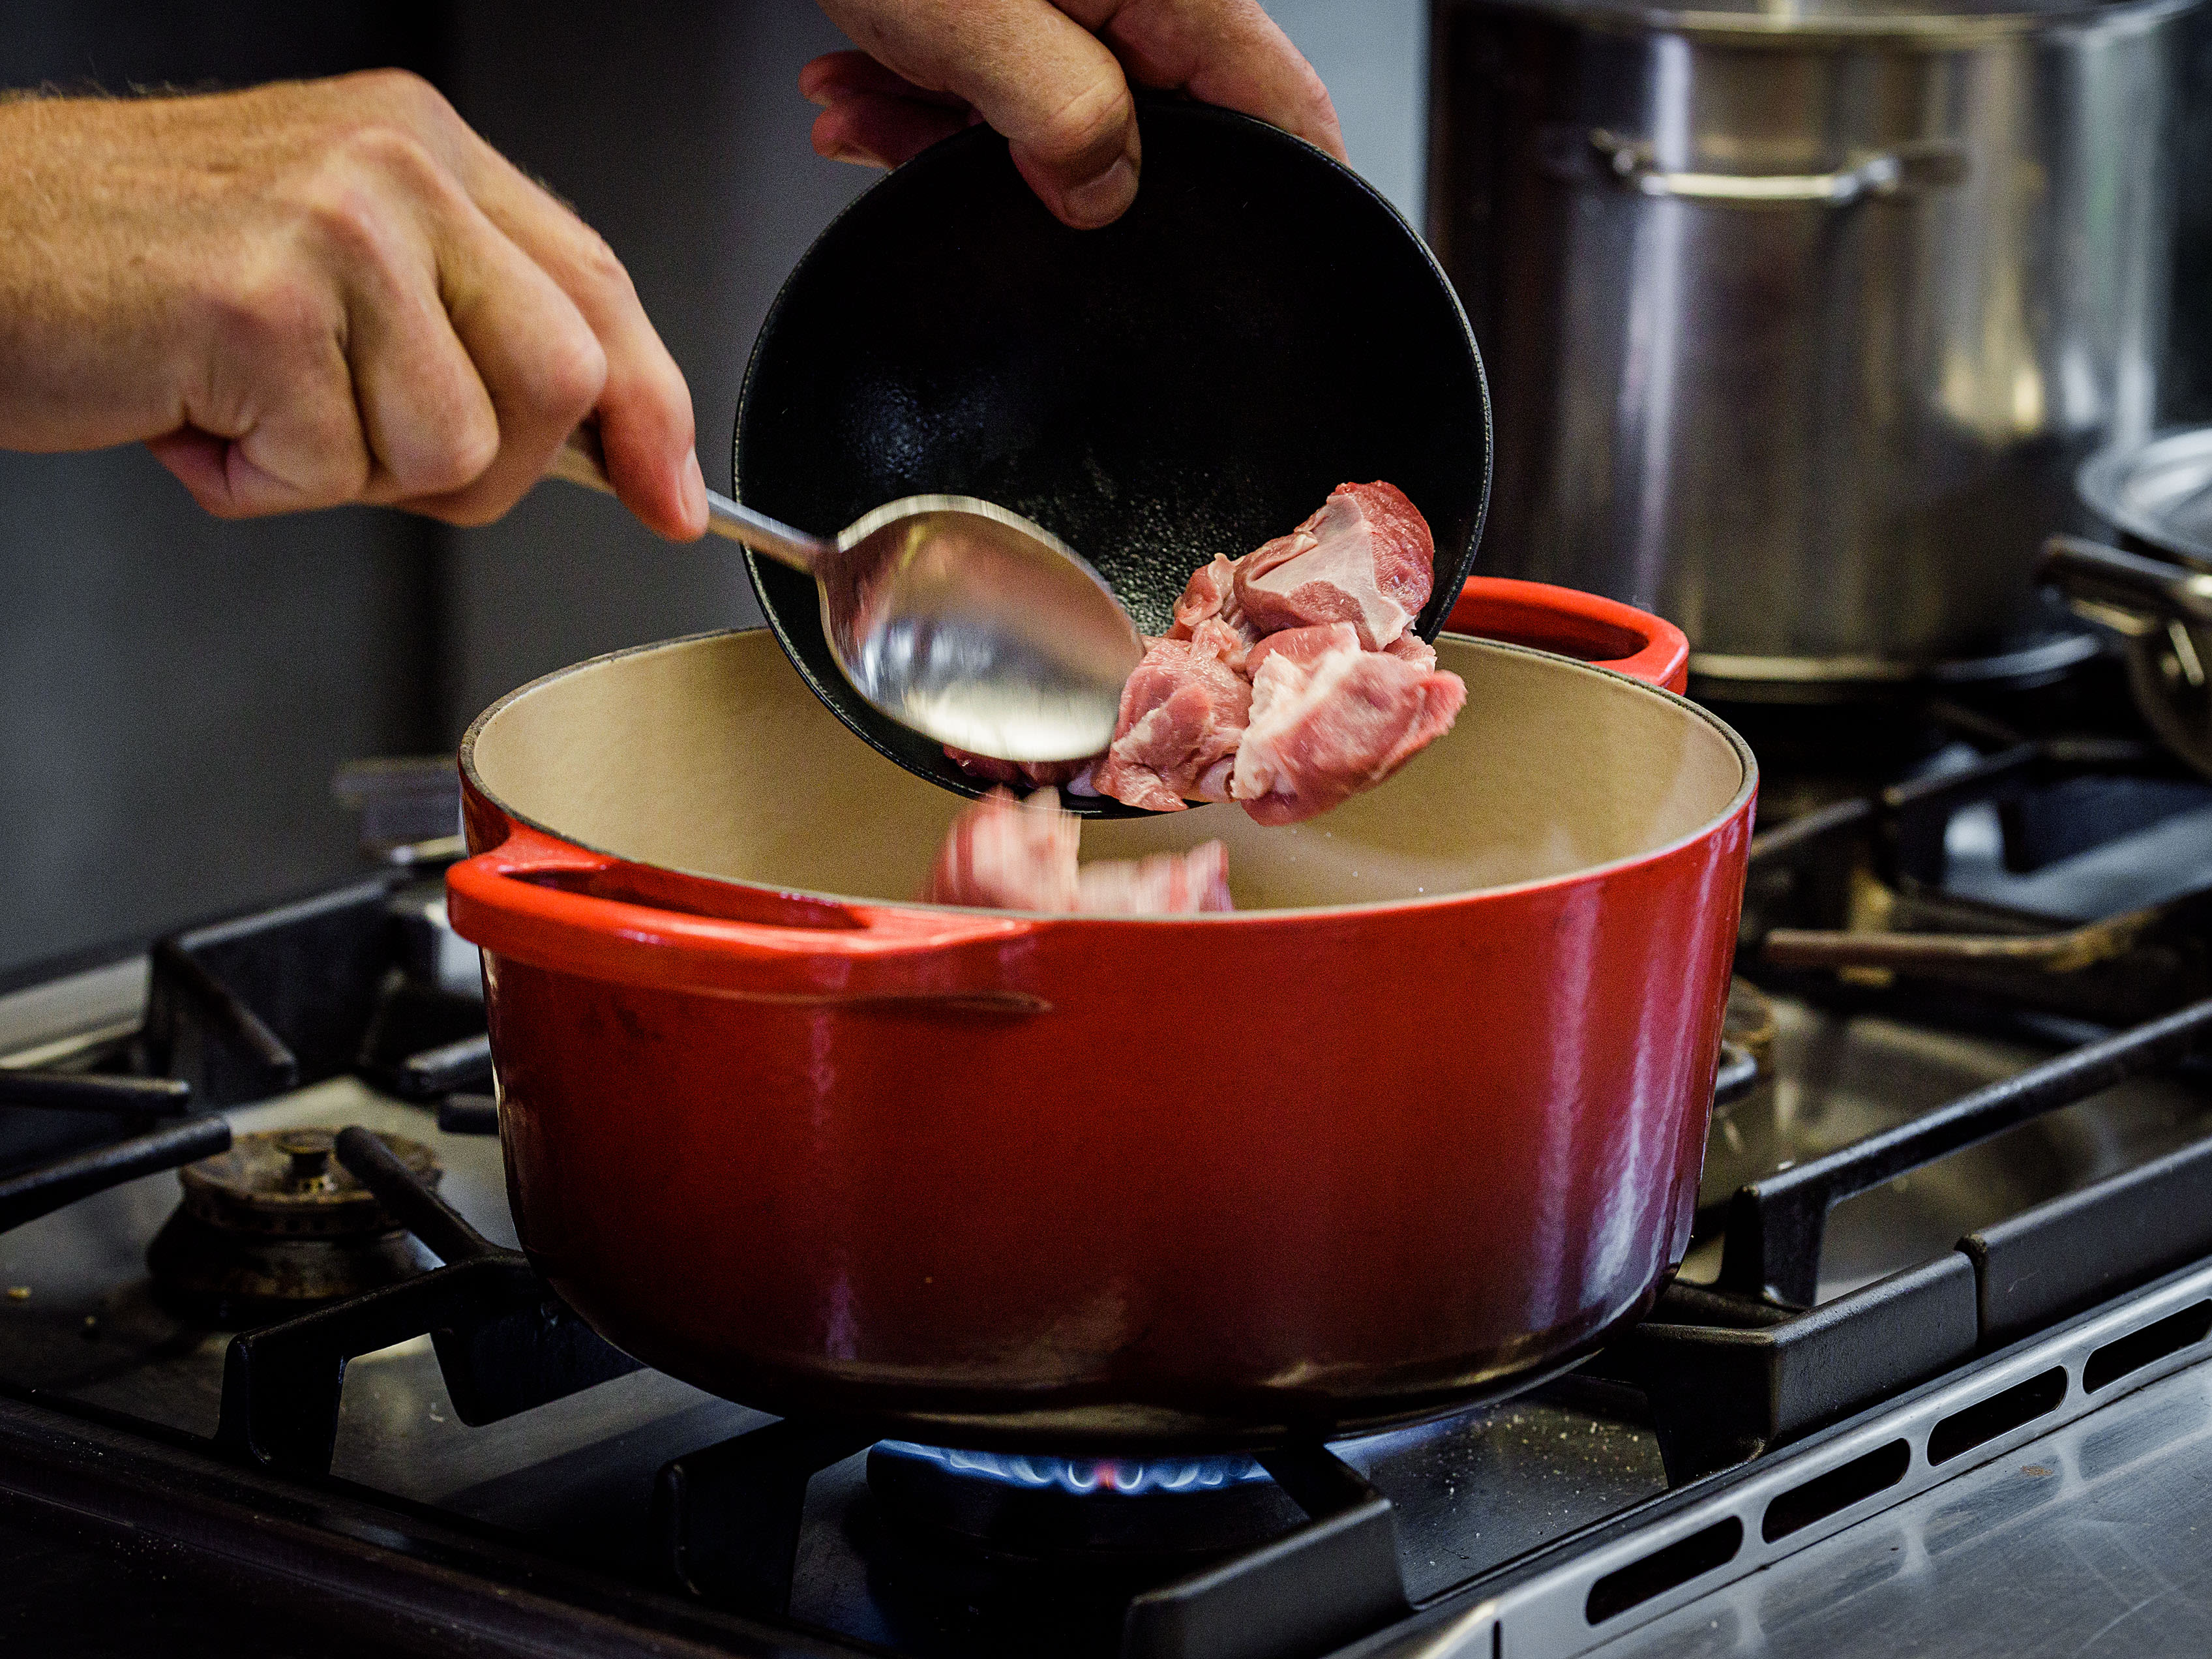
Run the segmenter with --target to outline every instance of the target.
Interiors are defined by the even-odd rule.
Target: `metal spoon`
[[[1027,763],[1077,759],[1101,752],[1113,738],[1122,686],[1145,652],[1133,621],[1091,567],[1048,531],[982,499],[946,495],[913,495],[872,510],[830,541],[809,535],[708,490],[709,530],[816,578],[825,634],[840,671],[865,700],[888,717],[934,740],[974,754]],[[611,494],[596,431],[580,428],[556,455],[551,475]]]

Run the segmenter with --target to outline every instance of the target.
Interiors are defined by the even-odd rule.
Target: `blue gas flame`
[[[938,1463],[956,1473],[1039,1490],[1055,1487],[1078,1497],[1100,1492],[1132,1495],[1152,1492],[1180,1492],[1213,1490],[1269,1479],[1265,1470],[1249,1455],[1231,1455],[1203,1458],[1142,1461],[1121,1460],[1073,1460],[1047,1456],[1012,1455],[930,1447],[888,1440],[881,1444],[885,1450]]]

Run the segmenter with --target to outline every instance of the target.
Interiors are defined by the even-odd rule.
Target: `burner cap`
[[[292,1237],[338,1238],[384,1234],[398,1226],[377,1200],[333,1155],[334,1133],[327,1129],[307,1128],[250,1133],[238,1138],[229,1151],[185,1167],[179,1173],[185,1210],[203,1222],[228,1231]],[[442,1172],[428,1147],[402,1137],[385,1135],[379,1138],[425,1185],[436,1186]]]
[[[179,1170],[184,1200],[149,1247],[147,1263],[161,1300],[187,1317],[225,1326],[254,1325],[399,1281],[426,1269],[430,1261],[418,1243],[333,1157],[334,1130],[306,1128],[241,1135],[228,1152]],[[442,1171],[427,1146],[388,1134],[379,1138],[420,1181],[434,1187]]]

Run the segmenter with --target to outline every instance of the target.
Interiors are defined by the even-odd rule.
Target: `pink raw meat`
[[[1433,646],[1420,639],[1418,635],[1407,632],[1384,647],[1388,653],[1412,663],[1424,670],[1435,670],[1437,661],[1437,653]]]
[[[1247,673],[1255,677],[1268,658],[1281,654],[1304,667],[1310,667],[1328,653],[1361,650],[1358,632],[1349,623],[1339,623],[1287,629],[1267,636],[1251,650],[1248,659]]]
[[[1124,686],[1115,740],[1091,779],[1097,792],[1129,804],[1157,811],[1182,810],[1187,799],[1227,800],[1231,766],[1251,707],[1252,688],[1221,656],[1235,635],[1208,623],[1200,624],[1201,637],[1186,641],[1165,638],[1150,641],[1146,655]]]
[[[1079,910],[1091,914],[1179,914],[1231,911],[1235,908],[1229,891],[1226,847],[1220,841],[1208,841],[1184,854],[1160,854],[1138,860],[1103,860],[1083,866],[1079,872]]]
[[[1059,809],[1055,792],[1045,787],[1021,803],[1003,788],[993,790],[954,822],[919,896],[923,902],[1035,911],[1109,914],[1182,914],[1234,909],[1227,884],[1227,849],[1219,841],[1209,841],[1183,854],[1164,854],[1133,861],[1106,860],[1078,868],[1080,819]]]
[[[1449,729],[1468,694],[1456,675],[1429,669],[1389,653],[1359,650],[1355,644],[1275,637],[1287,641],[1261,661],[1255,672],[1251,714],[1233,769],[1231,793],[1256,822],[1268,825],[1291,824],[1314,817],[1388,778],[1417,751]]]
[[[1115,739],[1103,761],[1070,786],[1153,811],[1181,810],[1188,801],[1237,799],[1261,823],[1285,824],[1312,817],[1386,778],[1450,726],[1467,695],[1463,681],[1437,669],[1436,651],[1408,629],[1432,589],[1433,539],[1417,507],[1393,485],[1343,484],[1296,531],[1238,560],[1217,556],[1189,578],[1166,638],[1154,641],[1124,690]]]
[[[1233,567],[1233,596],[1243,623],[1260,636],[1297,627],[1336,622],[1351,623],[1366,649],[1381,650],[1401,635],[1429,598],[1433,581],[1434,543],[1425,520],[1403,493],[1387,483],[1339,485],[1322,507],[1291,534],[1267,543]]]
[[[1260,635],[1243,614],[1235,590],[1235,575],[1242,562],[1218,555],[1209,564],[1194,572],[1174,608],[1173,622],[1166,638],[1193,641],[1210,634],[1217,642],[1217,653],[1240,672],[1244,671],[1243,655]]]
[[[924,902],[1038,911],[1072,911],[1079,898],[1077,867],[1080,820],[1059,810],[1056,793],[1048,787],[1020,803],[1005,788],[994,788],[953,823],[920,897]]]

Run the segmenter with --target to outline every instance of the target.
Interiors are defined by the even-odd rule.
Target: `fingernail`
[[[1102,226],[1118,217],[1133,203],[1138,189],[1138,170],[1126,155],[1099,175],[1064,192],[1062,202],[1066,217],[1085,226]]]
[[[687,453],[683,489],[687,520],[703,524],[708,515],[706,489],[700,462],[696,451]]]

